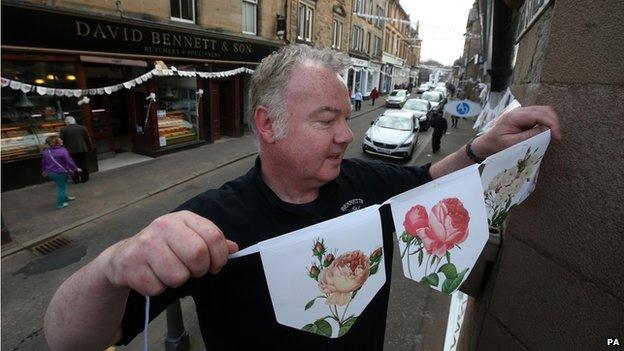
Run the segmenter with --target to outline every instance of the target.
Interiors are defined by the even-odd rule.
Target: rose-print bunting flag
[[[259,250],[277,322],[301,330],[336,339],[348,332],[386,281],[383,250],[382,228],[378,211],[379,206],[375,205],[272,239],[262,242]]]
[[[488,221],[490,226],[499,227],[506,219],[511,207],[524,201],[535,188],[539,167],[550,141],[550,130],[549,130],[490,156],[484,161],[485,165],[481,176],[484,192],[485,202],[488,213]]]
[[[385,203],[390,203],[405,276],[410,279],[425,283],[434,289],[449,294],[455,292],[467,277],[486,243],[489,235],[480,176],[477,165],[473,165],[391,198]]]

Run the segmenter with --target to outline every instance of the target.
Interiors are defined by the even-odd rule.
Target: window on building
[[[242,6],[243,8],[242,16],[243,20],[243,27],[242,29],[243,33],[257,35],[257,10],[258,0],[243,0]]]
[[[391,46],[390,38],[390,34],[387,32],[386,31],[385,38],[385,50],[386,52],[390,52],[390,44]]]
[[[313,5],[304,2],[300,2],[298,10],[298,31],[297,38],[305,41],[312,42],[313,25],[314,17],[314,9]]]
[[[371,33],[369,32],[367,33],[366,46],[366,51],[369,55],[371,52]]]
[[[373,10],[373,0],[369,0],[369,2],[367,12],[370,15],[374,15]],[[369,23],[373,23],[373,18],[371,17],[369,17],[368,20]]]
[[[352,10],[356,13],[360,13],[363,12],[363,1],[365,0],[353,0],[353,4],[352,6],[354,10]]]
[[[355,25],[354,24],[353,31],[352,50],[362,51],[363,39],[363,28],[359,26]]]
[[[382,27],[384,21],[380,18],[385,17],[385,16],[383,8],[381,6],[377,5],[377,14],[376,12],[377,18],[375,24],[378,27]]]
[[[181,21],[195,23],[195,0],[170,0],[171,14],[171,19]]]
[[[332,29],[332,37],[333,39],[332,44],[332,48],[339,49],[341,48],[341,42],[343,26],[343,23],[339,21],[336,19],[333,20]]]
[[[382,55],[381,54],[382,47],[381,46],[381,38],[377,36],[375,36],[374,47],[374,51],[373,55],[378,56]]]

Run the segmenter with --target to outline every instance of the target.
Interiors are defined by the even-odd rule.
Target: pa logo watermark
[[[609,346],[619,346],[621,345],[619,339],[617,338],[606,338],[606,345]]]

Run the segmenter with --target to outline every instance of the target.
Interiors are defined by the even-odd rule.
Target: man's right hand
[[[215,274],[226,264],[229,254],[238,251],[238,245],[234,242],[227,239],[219,228],[211,221],[189,211],[182,211],[165,215],[158,218],[136,235],[112,246],[103,253],[105,265],[104,272],[112,285],[122,288],[130,288],[146,296],[154,296],[163,292],[166,287],[178,287],[185,283],[190,277],[200,277],[209,272]]]

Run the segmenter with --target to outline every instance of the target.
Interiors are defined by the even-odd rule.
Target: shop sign
[[[379,64],[374,63],[370,63],[370,66],[369,66],[371,70],[376,71],[380,71],[381,69],[381,65]]]
[[[369,62],[365,60],[355,58],[351,57],[351,62],[353,66],[367,67],[369,66]]]
[[[386,54],[388,53],[383,53],[382,60],[383,63],[390,64],[397,66],[403,66],[404,61],[401,59],[392,55]]]
[[[242,41],[209,33],[187,29],[172,29],[173,27],[156,24],[148,25],[137,25],[132,22],[91,16],[80,16],[48,10],[35,9],[16,5],[8,5],[2,4],[2,46],[36,48],[134,55],[154,57],[178,57],[211,60],[224,60],[244,62],[258,62],[279,47],[253,41]]]

